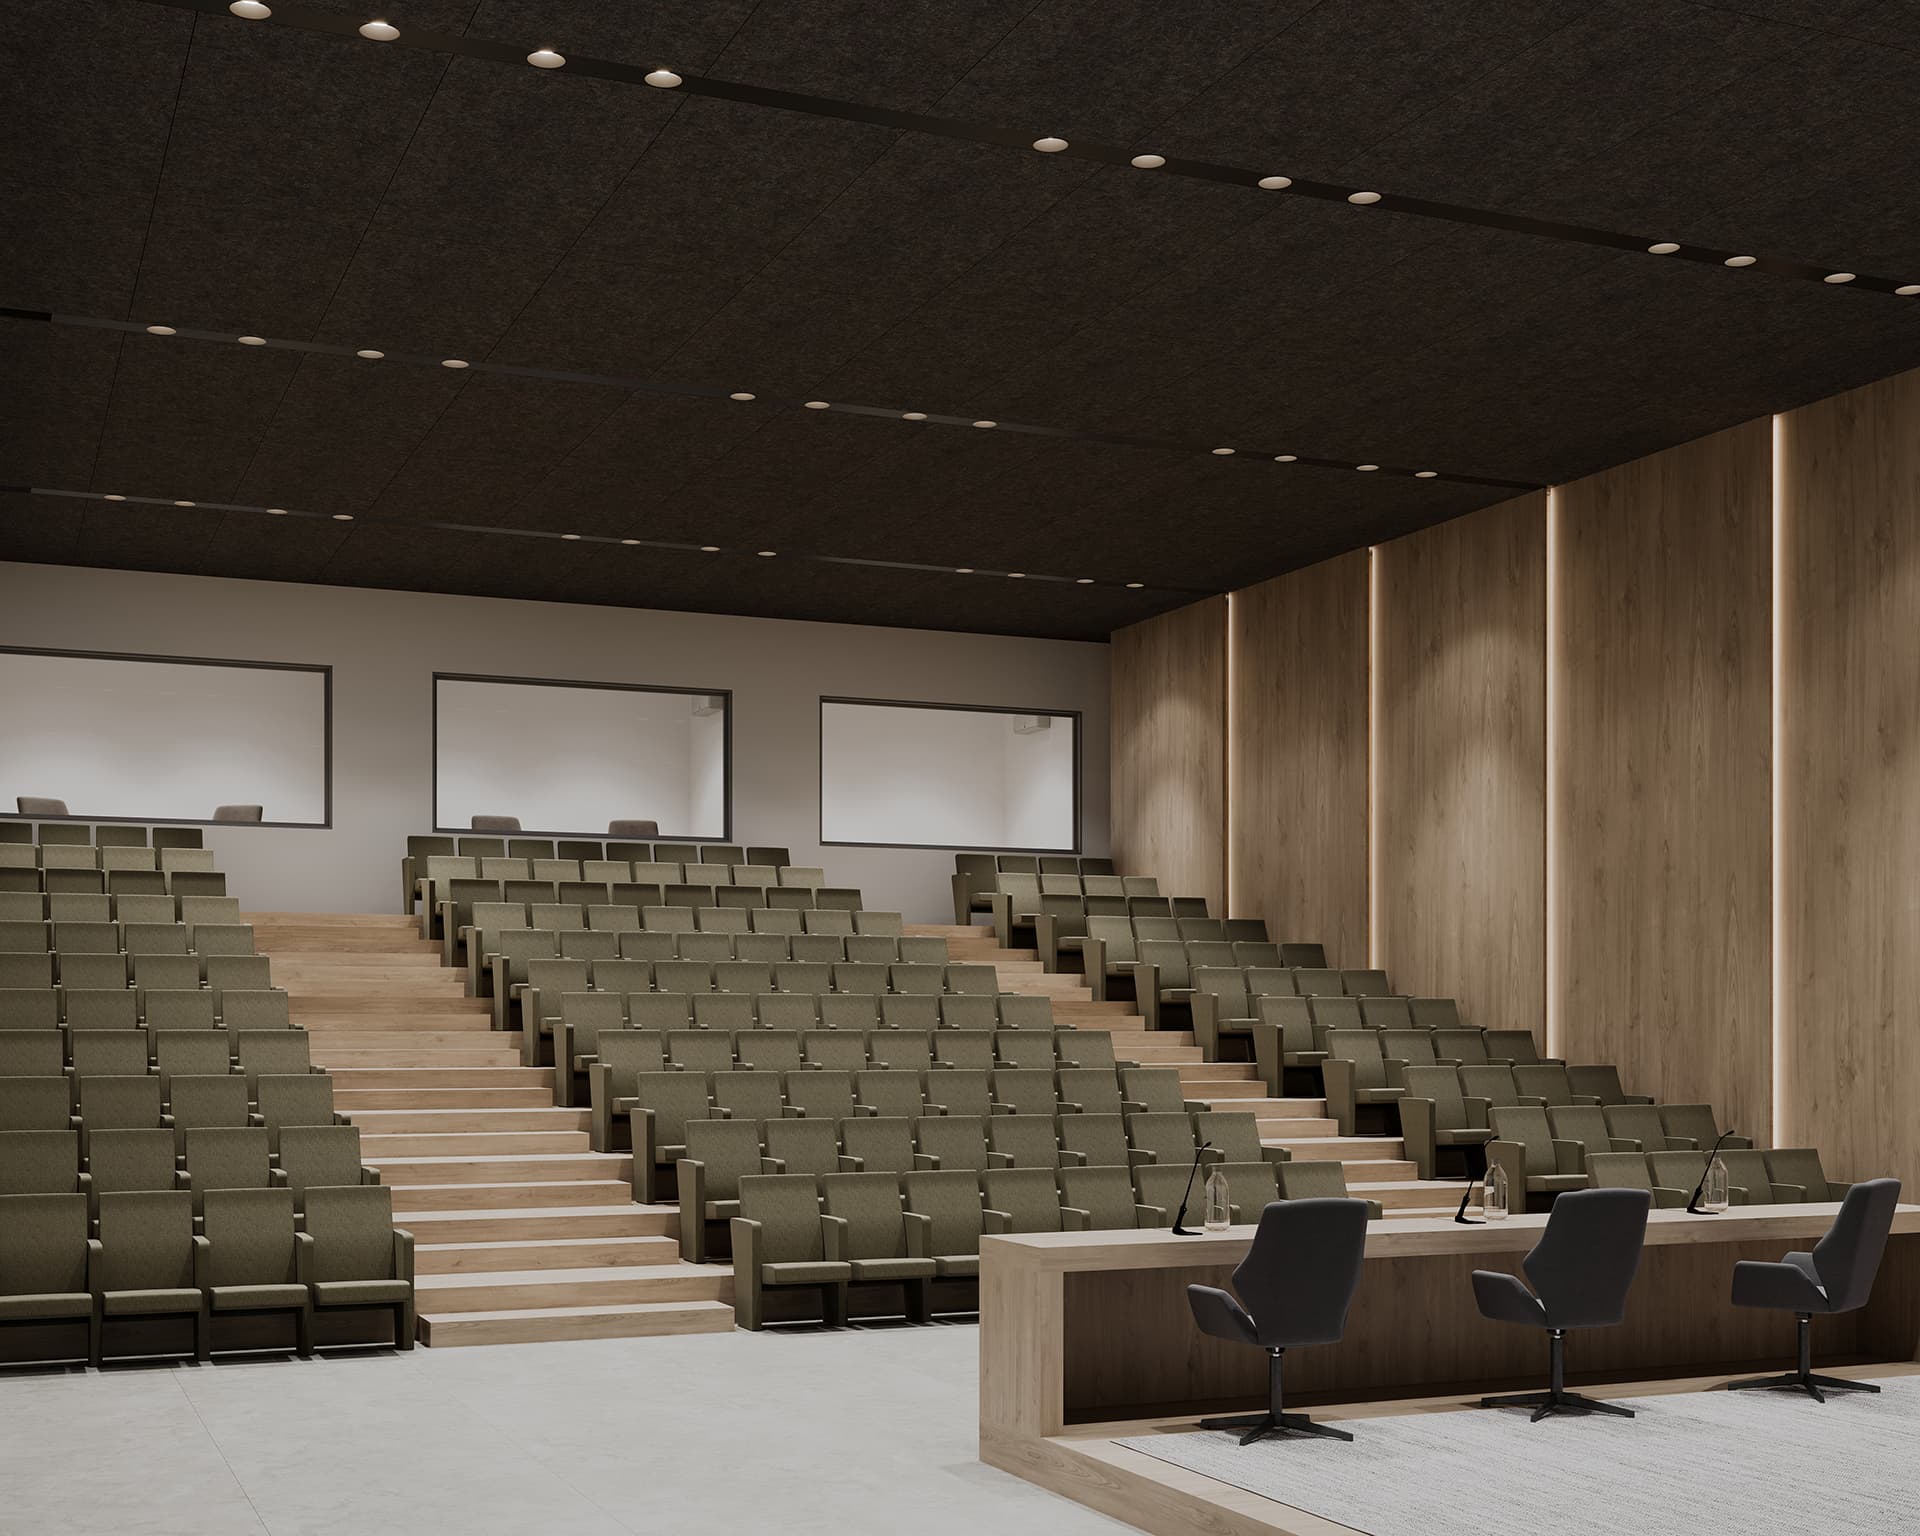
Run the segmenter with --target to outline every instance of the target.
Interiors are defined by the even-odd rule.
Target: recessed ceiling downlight
[[[148,334],[165,337],[177,334],[176,328],[164,325],[150,325],[145,328]]]
[[[1297,462],[1297,456],[1292,454],[1281,454],[1274,456],[1274,462],[1279,463],[1290,463]]]
[[[1355,466],[1356,470],[1360,472],[1371,472],[1376,471],[1381,467],[1377,464],[1373,463],[1362,463]]]
[[[385,21],[376,19],[361,25],[358,29],[360,35],[369,40],[384,42],[396,40],[400,35],[398,29]]]
[[[282,516],[287,516],[288,512],[286,508],[272,507],[265,508],[267,515]]]
[[[1236,450],[1231,447],[1217,447],[1211,450],[1212,455],[1217,456],[1232,456]]]
[[[1658,255],[1668,255],[1676,253],[1681,249],[1678,243],[1669,241],[1663,241],[1647,246],[1648,253]]]
[[[732,400],[738,402],[752,402],[757,397],[751,392],[739,391],[731,393],[729,397]]]
[[[1166,163],[1165,157],[1157,154],[1148,153],[1132,156],[1130,163],[1134,168],[1145,169],[1157,169],[1163,167]]]
[[[1094,578],[1084,578],[1076,578],[1076,584],[1083,585],[1087,585],[1094,584]]]
[[[372,360],[382,360],[386,355],[380,349],[358,349],[355,355],[363,359]]]
[[[236,338],[239,344],[250,346],[266,346],[266,338],[254,335],[242,335]]]
[[[457,358],[449,358],[441,360],[441,367],[457,370],[469,368],[469,361]]]
[[[533,67],[550,70],[563,67],[566,61],[564,56],[552,49],[542,48],[530,53],[526,56],[527,63]]]
[[[1144,583],[1136,581],[1125,583],[1127,589],[1132,590],[1137,590],[1144,587]]]
[[[564,533],[560,536],[563,541],[578,541],[582,537],[577,533]]]
[[[238,18],[252,20],[263,20],[269,18],[272,13],[270,7],[261,0],[233,0],[228,6],[229,12]]]
[[[997,425],[997,421],[990,419],[980,419],[972,422],[973,427],[981,429],[994,429]]]
[[[174,506],[184,508],[192,508],[197,504],[193,501],[176,499],[173,503]]]
[[[1361,206],[1367,206],[1375,204],[1382,200],[1382,194],[1374,191],[1359,191],[1348,195],[1347,200],[1350,204]]]
[[[644,76],[645,83],[656,88],[666,89],[677,88],[684,82],[679,74],[667,69],[656,69]]]
[[[1857,274],[1844,271],[1839,271],[1828,274],[1823,278],[1823,282],[1830,285],[1838,285],[1850,283],[1856,280]]]
[[[711,553],[715,553],[720,552],[720,546],[700,546],[700,552]]]
[[[812,410],[824,410],[830,408],[830,402],[822,400],[811,400],[804,402],[805,408]]]
[[[761,550],[756,552],[759,557],[764,558],[772,558],[776,557],[777,552],[772,550]]]
[[[1054,136],[1048,136],[1034,140],[1031,147],[1040,153],[1052,154],[1061,152],[1069,148],[1068,140]]]
[[[1725,259],[1723,264],[1730,268],[1744,268],[1756,264],[1758,258],[1751,255],[1735,255]]]
[[[1415,478],[1436,478],[1439,472],[1428,469],[1415,471]]]
[[[1908,284],[1895,288],[1894,293],[1899,296],[1913,296],[1920,295],[1920,284]]]
[[[332,520],[341,521],[354,521],[353,514],[341,513],[332,514]]]
[[[1292,178],[1282,175],[1270,175],[1259,178],[1256,184],[1259,188],[1266,190],[1284,190],[1292,185]]]
[[[123,502],[127,499],[123,494],[113,493],[106,493],[102,499],[113,502]]]
[[[927,413],[918,411],[909,411],[902,413],[902,419],[908,421],[924,421],[928,419]]]

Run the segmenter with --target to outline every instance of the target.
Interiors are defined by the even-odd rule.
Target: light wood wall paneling
[[[1214,597],[1119,630],[1112,636],[1111,703],[1112,846],[1119,870],[1157,876],[1167,895],[1204,895],[1212,912],[1224,911],[1226,598]]]
[[[1920,750],[1920,372],[1910,372],[1789,413],[1781,418],[1782,664],[1782,1130],[1788,1142],[1819,1145],[1831,1176],[1854,1179],[1893,1173],[1920,1189]]]
[[[1545,980],[1545,493],[1540,491],[1378,546],[1374,552],[1374,782],[1373,843],[1374,963],[1386,969],[1397,990],[1457,998],[1466,1021],[1490,1028],[1543,1028]]]
[[[1619,1063],[1630,1089],[1671,1101],[1711,1101],[1725,1124],[1763,1140],[1770,1134],[1771,929],[1771,426],[1766,418],[1579,480],[1559,490],[1556,540],[1553,813],[1556,820],[1553,998],[1560,1047],[1570,1061]]]
[[[1274,940],[1320,941],[1335,965],[1362,966],[1367,954],[1368,554],[1362,549],[1238,592],[1232,602],[1233,739],[1229,743],[1232,777],[1232,909],[1235,915],[1264,917]]]

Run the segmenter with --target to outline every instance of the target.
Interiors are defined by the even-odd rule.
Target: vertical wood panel
[[[1545,493],[1534,493],[1382,545],[1374,550],[1374,962],[1387,970],[1398,991],[1457,997],[1465,1020],[1490,1028],[1542,1028],[1545,982]]]
[[[1920,1186],[1920,938],[1915,924],[1920,866],[1920,371],[1885,380],[1788,414],[1781,420],[1782,660],[1782,1138],[1821,1147],[1830,1175],[1855,1179],[1889,1173]]]
[[[1558,491],[1555,713],[1555,985],[1560,1044],[1569,1060],[1619,1063],[1630,1088],[1670,1101],[1712,1101],[1726,1125],[1763,1139],[1770,1125],[1771,733],[1770,422],[1764,419],[1572,483]]]
[[[1166,894],[1205,896],[1212,911],[1224,911],[1226,600],[1217,596],[1120,630],[1111,637],[1111,754],[1112,841],[1118,869],[1157,876]]]
[[[1363,966],[1367,949],[1368,555],[1359,550],[1235,593],[1231,636],[1234,738],[1230,743],[1234,789],[1231,827],[1234,914],[1264,917],[1275,940],[1319,940],[1335,965]]]

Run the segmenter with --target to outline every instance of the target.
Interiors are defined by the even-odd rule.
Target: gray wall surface
[[[333,669],[333,826],[326,829],[210,827],[205,834],[243,907],[257,911],[394,911],[399,906],[398,864],[406,835],[432,829],[432,674],[436,671],[589,681],[649,683],[733,691],[733,841],[789,845],[796,863],[823,865],[831,883],[861,887],[868,907],[902,911],[909,921],[950,921],[951,853],[933,850],[819,847],[818,698],[831,695],[1081,711],[1083,718],[1082,845],[1090,855],[1108,852],[1108,647],[1094,644],[0,562],[0,645],[332,665]],[[6,729],[31,731],[32,723],[8,717]]]

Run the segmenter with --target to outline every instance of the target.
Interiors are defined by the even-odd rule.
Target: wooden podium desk
[[[1130,1497],[1107,1498],[1114,1457],[1151,1460],[1113,1447],[1093,1479],[1105,1492],[1091,1498],[1088,1425],[1118,1437],[1135,1425],[1264,1406],[1267,1364],[1263,1351],[1203,1336],[1193,1324],[1184,1290],[1192,1282],[1226,1287],[1256,1229],[1242,1226],[1193,1238],[1156,1230],[989,1236],[980,1242],[981,1460],[1155,1529],[1238,1529],[1239,1525],[1144,1520]],[[1476,1267],[1516,1272],[1547,1221],[1539,1214],[1476,1227],[1428,1217],[1371,1223],[1362,1274],[1342,1342],[1288,1354],[1288,1396],[1304,1406],[1538,1388],[1548,1371],[1545,1333],[1485,1321],[1474,1306],[1470,1276]],[[1795,1352],[1791,1315],[1731,1306],[1732,1265],[1740,1259],[1778,1260],[1790,1249],[1808,1249],[1827,1231],[1839,1206],[1824,1203],[1737,1208],[1713,1217],[1655,1210],[1623,1325],[1569,1335],[1569,1380],[1652,1382],[1790,1370]],[[1920,1355],[1920,1207],[1902,1204],[1870,1304],[1854,1313],[1814,1322],[1815,1365],[1913,1361]]]

